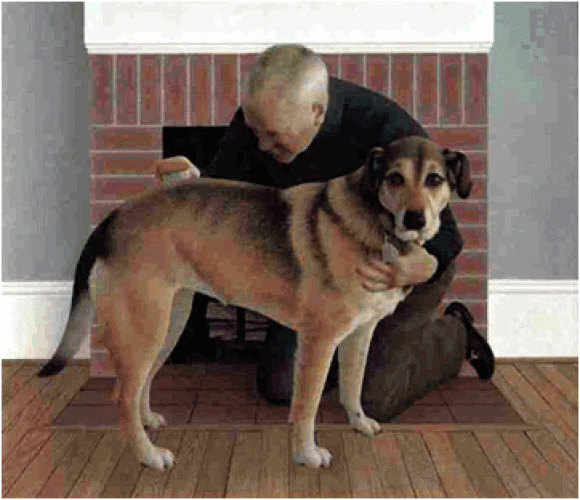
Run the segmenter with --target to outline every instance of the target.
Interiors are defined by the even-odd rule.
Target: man
[[[203,176],[244,181],[282,188],[313,181],[323,181],[350,173],[361,166],[372,147],[412,135],[428,136],[423,128],[392,100],[354,84],[329,77],[325,63],[310,50],[299,45],[278,45],[265,50],[251,70],[248,82],[248,94],[224,135],[214,159],[202,172]],[[426,283],[430,270],[418,268],[412,281],[418,285],[392,315],[379,323],[371,343],[363,388],[363,400],[369,415],[384,421],[403,409],[411,400],[457,372],[463,358],[468,357],[482,379],[491,377],[494,364],[493,354],[485,341],[472,326],[473,318],[462,304],[452,303],[443,318],[435,319],[440,301],[450,284],[455,269],[452,261],[462,248],[462,242],[450,209],[442,211],[440,232],[424,246],[438,261],[438,268],[434,276]],[[258,368],[258,385],[260,393],[270,401],[289,403],[292,391],[293,356],[296,346],[296,333],[271,321]],[[392,288],[395,280],[396,267],[374,260],[359,270],[361,286],[376,291]]]

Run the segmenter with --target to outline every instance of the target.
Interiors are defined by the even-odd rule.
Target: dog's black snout
[[[426,222],[425,216],[423,211],[411,210],[407,210],[405,214],[403,222],[405,227],[410,230],[420,230],[425,226]]]

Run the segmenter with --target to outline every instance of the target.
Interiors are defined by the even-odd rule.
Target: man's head
[[[250,71],[248,82],[248,95],[242,105],[246,123],[251,128],[258,139],[258,148],[270,154],[281,163],[290,163],[295,157],[309,146],[322,125],[325,117],[328,103],[328,73],[324,62],[310,50],[300,45],[276,45],[264,51]]]

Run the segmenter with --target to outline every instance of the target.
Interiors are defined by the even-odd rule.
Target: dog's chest
[[[394,312],[397,306],[410,292],[412,288],[410,286],[408,289],[396,288],[381,292],[367,292],[360,302],[360,312],[357,318],[357,322],[361,324],[390,315]]]

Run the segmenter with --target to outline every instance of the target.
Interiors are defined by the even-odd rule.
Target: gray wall
[[[488,188],[489,210],[489,255],[490,275],[491,279],[578,279],[578,3],[521,3],[501,2],[495,4],[495,41],[490,55],[489,82],[489,179]]]
[[[2,3],[2,10],[2,216],[2,281],[50,281],[71,280],[82,243],[89,231],[89,213],[90,187],[88,90],[89,74],[88,57],[83,41],[83,3]]]

